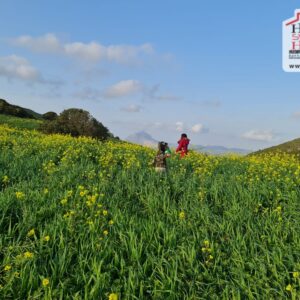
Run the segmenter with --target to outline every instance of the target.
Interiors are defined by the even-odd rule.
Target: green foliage
[[[69,134],[74,137],[82,136],[86,136],[101,139],[106,139],[112,136],[108,129],[101,123],[91,116],[89,112],[79,109],[72,108],[65,110],[55,119],[51,121],[44,123],[41,127],[41,131],[48,133],[54,133]]]
[[[4,99],[0,99],[0,114],[10,115],[13,116],[23,118],[40,119],[41,116],[38,114],[28,109],[10,104],[6,101]]]
[[[276,152],[285,152],[287,153],[300,155],[300,138],[293,140],[276,146],[270,147],[266,149],[260,150],[256,152],[249,154],[252,155],[253,155]]]
[[[16,117],[8,115],[4,115],[0,114],[0,124],[6,124],[10,126],[11,127],[22,129],[30,129],[28,130],[38,129],[42,123],[42,121],[34,119],[29,119]]]
[[[55,120],[58,116],[57,113],[50,111],[42,115],[43,119],[50,121],[51,121]]]
[[[117,293],[120,299],[284,299],[299,299],[300,282],[299,278],[300,266],[299,163],[292,157],[266,157],[261,160],[255,158],[217,157],[190,153],[190,157],[180,160],[176,157],[171,157],[167,176],[155,173],[149,165],[155,155],[154,151],[138,146],[123,143],[101,142],[84,138],[74,139],[67,136],[44,136],[37,132],[17,131],[1,128],[0,134],[0,209],[2,213],[0,217],[0,299],[107,299],[110,293]]]

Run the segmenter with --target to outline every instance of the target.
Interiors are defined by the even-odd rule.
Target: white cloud
[[[91,100],[96,100],[101,98],[105,99],[120,98],[124,97],[137,95],[144,96],[144,100],[148,99],[149,100],[158,100],[162,101],[167,100],[176,100],[180,97],[173,96],[169,96],[159,95],[157,88],[154,95],[152,91],[155,87],[149,88],[141,82],[137,80],[131,79],[127,80],[122,80],[116,83],[101,90],[94,89],[89,87],[75,93],[73,95],[78,98],[83,98]],[[122,110],[128,111],[128,109],[132,111],[138,109],[138,107],[134,107],[128,108],[122,108]]]
[[[151,100],[166,101],[175,101],[182,100],[182,97],[170,94],[159,94],[160,90],[160,85],[158,84],[156,84],[151,87],[144,87],[144,93],[145,97],[151,99]]]
[[[206,133],[210,130],[202,124],[196,124],[191,127],[187,126],[183,121],[178,121],[174,123],[159,122],[155,122],[147,125],[150,127],[154,129],[159,129],[166,130],[174,132],[174,130],[181,133],[184,132],[202,133]]]
[[[180,132],[184,131],[184,123],[180,121],[176,122],[175,125],[176,131]]]
[[[273,140],[275,136],[273,132],[269,131],[262,131],[250,130],[242,135],[243,138],[251,140],[260,141],[269,142]]]
[[[142,107],[138,105],[132,104],[129,105],[125,107],[122,107],[121,110],[127,112],[140,112]]]
[[[205,125],[198,123],[200,124],[196,124],[192,126],[191,131],[194,133],[202,133],[206,131],[207,129],[203,126]]]
[[[26,48],[34,52],[56,53],[64,51],[63,50],[63,48],[58,39],[54,34],[50,33],[48,33],[43,36],[37,37],[35,38],[28,35],[24,35],[11,40],[11,41],[13,45]]]
[[[74,42],[76,43],[66,44],[63,46],[64,52],[67,56],[71,56],[80,59],[88,61],[98,61],[105,58],[106,52],[105,54],[106,50],[105,47],[95,42],[92,42],[88,44],[86,44],[79,42]]]
[[[31,65],[29,61],[22,57],[14,55],[4,57],[0,57],[0,76],[2,76],[8,79],[8,80],[15,79],[19,79],[25,81],[30,81],[32,82],[37,81],[41,81],[42,79],[41,75],[40,74],[37,69],[36,69]]]
[[[154,53],[154,51],[151,45],[149,44],[144,44],[140,46],[117,45],[115,45],[109,46],[105,48],[106,52],[106,56],[109,61],[111,61],[119,63],[128,63],[136,61],[137,57],[141,54],[149,54],[147,55]]]
[[[88,62],[108,61],[117,63],[126,64],[134,62],[138,62],[141,55],[150,55],[154,53],[154,49],[151,44],[147,43],[140,45],[111,45],[105,46],[95,41],[88,43],[77,42],[67,43],[60,41],[56,35],[52,33],[49,33],[39,37],[33,37],[28,35],[24,35],[10,40],[13,45],[26,48],[34,52],[47,53],[56,53],[75,58]]]
[[[104,97],[109,98],[114,98],[127,96],[135,94],[139,92],[143,91],[143,86],[139,81],[135,80],[123,80],[107,88],[104,92]]]

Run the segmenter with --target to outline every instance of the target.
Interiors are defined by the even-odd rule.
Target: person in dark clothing
[[[190,140],[188,139],[186,134],[184,132],[182,135],[181,133],[181,138],[178,142],[178,146],[176,150],[176,153],[180,152],[180,156],[181,158],[188,154],[188,147]]]
[[[167,143],[163,142],[159,142],[158,145],[158,151],[155,157],[153,163],[154,168],[155,166],[155,171],[160,172],[166,172],[167,168],[167,165],[166,158],[170,157],[170,150]]]

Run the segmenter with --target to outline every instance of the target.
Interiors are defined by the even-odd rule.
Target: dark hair
[[[166,151],[168,144],[162,141],[158,143],[158,147],[159,151],[164,152]]]
[[[187,138],[187,134],[183,133],[181,134],[181,138]]]

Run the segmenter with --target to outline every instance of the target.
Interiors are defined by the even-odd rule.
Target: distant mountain
[[[14,105],[13,105],[9,103],[5,100],[4,99],[0,99],[0,114],[9,115],[22,118],[38,119],[42,119],[42,115],[35,112],[29,109]]]
[[[229,148],[222,146],[214,146],[216,145],[208,146],[203,146],[197,145],[193,146],[192,144],[191,148],[197,151],[206,153],[215,154],[219,154],[234,153],[244,155],[251,153],[251,150],[244,149],[240,148]]]
[[[294,154],[300,154],[300,138],[298,138],[281,144],[271,147],[264,149],[251,153],[251,155],[263,154],[265,153],[280,152],[278,151]]]
[[[157,146],[158,141],[154,139],[151,135],[144,131],[140,131],[127,137],[126,140],[133,143],[139,144],[144,146],[155,147]]]
[[[209,146],[195,145],[191,144],[190,149],[200,152],[214,154],[218,154],[235,153],[245,155],[250,153],[251,151],[249,150],[237,148],[227,148],[223,146]],[[158,141],[153,138],[150,134],[144,131],[140,131],[127,137],[127,141],[145,146],[156,147]],[[176,148],[178,144],[173,143],[169,143],[170,147],[172,148]]]

